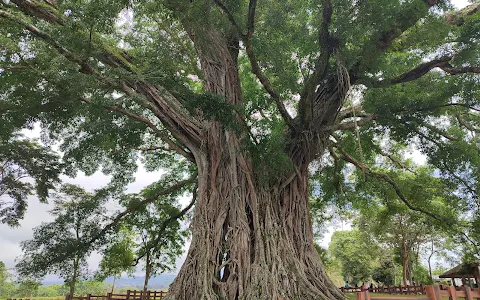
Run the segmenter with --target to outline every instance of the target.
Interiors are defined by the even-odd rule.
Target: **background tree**
[[[376,267],[372,272],[372,279],[378,283],[383,285],[384,286],[390,286],[395,284],[395,265],[394,261],[388,258],[384,257],[383,256],[380,260],[379,266]]]
[[[380,249],[376,243],[370,239],[368,235],[356,229],[349,231],[335,231],[329,245],[329,250],[332,255],[341,262],[342,269],[342,273],[344,280],[348,280],[351,284],[360,284],[371,279],[373,270],[378,264]]]
[[[179,190],[169,195],[158,197],[152,202],[138,209],[136,213],[129,216],[125,219],[125,226],[135,233],[137,242],[135,263],[143,261],[145,273],[144,291],[148,289],[148,284],[150,277],[167,271],[172,271],[175,267],[177,257],[183,253],[182,248],[188,234],[186,230],[181,228],[181,225],[178,219],[171,218],[181,213],[178,202],[178,198],[185,190]],[[156,191],[164,189],[164,182],[159,182],[154,184],[143,190],[140,194],[126,195],[122,202],[127,207],[135,206],[156,194]],[[168,182],[170,179],[166,176],[163,180]],[[163,232],[160,237],[157,232]]]
[[[329,253],[328,249],[326,249],[316,243],[315,242],[315,247],[317,251],[320,256],[322,261],[325,266],[326,271],[329,277],[336,286],[339,287],[344,286],[345,282],[342,273],[342,266],[339,260],[334,257]]]
[[[449,227],[451,223],[442,223],[421,211],[416,211],[394,201],[397,196],[394,192],[375,182],[360,182],[358,186],[358,191],[373,189],[374,198],[370,196],[355,205],[360,213],[355,221],[361,230],[367,232],[380,243],[392,249],[402,267],[403,284],[412,283],[414,267],[418,266],[420,271],[419,257],[421,250],[430,239],[441,239],[445,234],[453,236],[462,234],[453,232],[454,228]],[[395,179],[396,183],[410,203],[422,203],[421,205],[435,211],[437,215],[446,220],[460,220],[458,216],[465,212],[464,200],[455,195],[455,190],[449,187],[445,180],[435,177],[430,169],[423,167],[416,167],[411,164],[406,172],[390,172],[390,176]]]
[[[113,176],[110,188],[122,189],[130,180],[140,151],[151,166],[172,169],[171,161],[181,161],[196,202],[192,225],[192,240],[186,261],[169,292],[169,299],[270,299],[279,297],[313,299],[317,298],[340,299],[344,297],[328,278],[314,246],[309,209],[310,176],[323,188],[317,192],[335,202],[342,201],[344,190],[358,182],[381,183],[382,191],[396,195],[395,202],[453,227],[457,219],[435,214],[430,203],[413,201],[405,195],[407,184],[398,185],[395,172],[378,167],[383,158],[395,161],[396,149],[414,144],[428,159],[428,163],[444,178],[457,178],[459,191],[478,184],[480,160],[477,137],[479,122],[478,75],[479,71],[478,2],[456,13],[448,0],[372,1],[323,0],[319,2],[305,1],[201,1],[75,1],[13,0],[2,4],[0,12],[2,56],[0,125],[12,132],[39,121],[46,139],[59,141],[70,171],[83,170],[89,175],[99,168]],[[470,218],[465,240],[478,248],[479,242],[473,238]],[[465,205],[475,205],[471,192],[461,194]],[[360,170],[356,177],[345,176],[352,167]],[[170,188],[187,185],[182,178]],[[397,164],[393,170],[404,170],[404,164]],[[112,224],[103,233],[117,228]]]
[[[20,281],[16,290],[16,294],[20,297],[25,298],[29,298],[36,297],[37,295],[38,290],[41,284],[40,282],[33,280],[29,279],[25,279],[21,281]]]
[[[114,277],[111,289],[112,294],[115,286],[116,278],[121,276],[125,271],[128,275],[132,275],[135,271],[135,267],[133,264],[135,259],[134,246],[134,234],[126,228],[121,228],[111,243],[103,252],[103,256],[95,276],[100,282],[110,276]]]
[[[75,185],[65,184],[61,189],[55,200],[55,206],[50,212],[55,218],[53,222],[42,224],[34,229],[33,239],[22,242],[23,256],[16,266],[17,271],[20,276],[30,276],[38,279],[48,274],[55,274],[64,279],[69,288],[69,294],[71,298],[75,291],[75,286],[78,281],[86,272],[88,266],[86,260],[90,252],[82,252],[82,246],[100,231],[104,217],[105,209],[103,205],[105,200],[90,193]],[[60,256],[64,253],[71,253],[68,259],[57,260],[52,263],[52,258]]]
[[[3,126],[0,135],[0,222],[13,226],[19,226],[18,221],[23,218],[25,212],[27,207],[27,197],[35,194],[41,202],[46,202],[50,191],[59,183],[59,176],[62,170],[62,165],[60,164],[59,157],[47,147],[40,145],[39,143],[30,141],[17,134],[10,137],[4,137]]]
[[[12,280],[13,276],[12,275],[8,270],[5,265],[1,260],[0,262],[0,298],[6,298],[10,296],[13,296],[13,292],[15,288],[14,282]]]

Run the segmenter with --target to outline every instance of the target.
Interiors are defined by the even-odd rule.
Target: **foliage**
[[[394,285],[395,281],[395,269],[394,262],[390,260],[386,259],[381,260],[381,261],[379,266],[375,268],[372,272],[372,279],[378,283],[382,284],[384,286],[389,286]]]
[[[37,142],[28,140],[17,134],[10,137],[4,137],[3,128],[0,137],[0,196],[2,199],[0,202],[0,223],[6,223],[11,226],[19,226],[18,221],[23,218],[25,212],[27,207],[27,197],[31,195],[35,194],[41,202],[46,202],[50,191],[55,188],[55,186],[59,181],[59,175],[62,170],[62,166],[59,161],[59,157],[47,147],[41,145]]]
[[[352,283],[359,283],[368,281],[371,277],[378,260],[380,249],[378,245],[366,234],[358,230],[352,230],[350,231],[336,231],[333,235],[329,246],[329,250],[333,257],[334,257],[340,261],[342,266],[342,273],[344,280],[347,280]]]
[[[76,288],[76,292],[78,295],[82,295],[84,296],[88,294],[102,295],[106,293],[107,290],[108,292],[108,285],[103,282],[94,280],[81,280],[83,281],[79,281],[78,285]]]
[[[250,275],[267,253],[278,253],[282,265],[292,265],[286,261],[293,258],[295,267],[285,271],[293,284],[299,277],[314,281],[324,271],[302,260],[313,248],[309,223],[307,205],[296,205],[310,200],[322,217],[328,217],[323,208],[332,205],[349,214],[371,206],[410,219],[407,209],[416,212],[411,221],[448,228],[458,241],[467,245],[469,258],[480,255],[478,188],[480,179],[479,130],[480,126],[479,41],[479,5],[476,1],[462,11],[455,11],[451,1],[394,0],[256,1],[190,1],[186,0],[58,1],[36,0],[2,2],[0,12],[0,79],[0,124],[3,140],[13,140],[15,133],[39,123],[44,141],[58,144],[69,175],[81,170],[90,175],[99,169],[113,178],[103,193],[118,194],[132,180],[140,157],[150,170],[166,169],[167,176],[197,176],[200,205],[193,222],[192,241],[215,248],[194,246],[189,254],[197,263],[187,264],[172,289],[189,298],[242,297],[276,298],[286,292],[290,298],[308,298],[325,290],[322,280],[301,290],[296,286],[278,287],[282,279],[263,273],[258,283],[235,272],[225,272],[225,281],[216,279],[225,257],[244,254],[256,261],[230,259],[226,266]],[[146,222],[146,212],[166,211],[171,216],[167,203],[139,205],[140,213],[132,215]],[[427,159],[425,168],[416,168],[406,156],[411,150],[417,150]],[[283,249],[274,249],[265,245],[273,234]],[[248,238],[227,244],[235,233],[244,231]],[[133,205],[146,199],[135,194],[124,201]],[[104,232],[114,235],[121,222],[117,222]],[[327,288],[332,298],[344,297],[332,288]],[[141,251],[145,254],[157,244],[150,243]],[[128,215],[139,210],[127,204]],[[307,181],[313,182],[309,199]],[[369,274],[354,274],[365,279]]]
[[[11,281],[13,276],[12,275],[8,270],[5,265],[1,260],[0,263],[0,299],[6,298],[8,296],[12,295],[12,293],[15,287],[14,286],[14,282]]]
[[[178,219],[169,221],[171,217],[180,213],[178,202],[178,197],[184,191],[180,190],[167,196],[161,196],[157,198],[153,202],[138,209],[136,214],[131,215],[126,218],[123,224],[130,231],[136,235],[135,256],[133,260],[137,262],[142,259],[144,264],[146,283],[151,276],[162,273],[166,271],[172,271],[175,266],[176,258],[183,252],[182,248],[189,231],[181,228],[181,224]],[[135,205],[163,188],[164,184],[172,178],[164,177],[162,181],[156,183],[146,188],[140,194],[135,194],[125,195],[121,201],[127,208]],[[124,248],[122,256],[129,252],[131,248]],[[157,234],[162,231],[161,237]]]
[[[100,281],[90,280],[79,280],[76,286],[76,294],[82,296],[86,296],[87,294],[98,295],[103,295],[108,289],[108,285]],[[61,284],[54,284],[50,285],[39,285],[38,289],[36,293],[36,297],[42,297],[48,299],[59,298],[64,299],[69,292],[68,286]],[[17,290],[13,290],[9,295],[9,298],[16,298],[24,297],[19,292],[18,288],[19,286],[16,287]]]
[[[328,265],[330,263],[330,259],[328,254],[328,250],[324,248],[316,243],[314,245],[316,250],[322,261],[325,265]]]
[[[338,259],[330,255],[329,251],[316,243],[314,245],[316,250],[320,257],[324,265],[325,265],[326,271],[329,277],[335,285],[335,286],[339,287],[344,285],[344,280],[341,273],[342,269],[342,266]]]
[[[429,285],[433,284],[433,283],[429,275],[428,269],[426,267],[419,263],[418,263],[414,265],[413,269],[412,280],[416,285],[421,284],[425,285]]]
[[[456,228],[451,228],[453,223],[462,220],[461,214],[465,207],[462,199],[456,195],[455,191],[448,182],[436,176],[426,167],[420,167],[410,163],[408,172],[390,172],[392,178],[396,178],[397,185],[401,188],[410,205],[414,205],[419,209],[413,210],[396,201],[397,196],[394,192],[386,190],[378,182],[368,181],[357,185],[359,191],[375,189],[373,197],[366,197],[362,199],[363,205],[354,204],[353,206],[359,212],[355,220],[356,225],[362,230],[368,233],[380,243],[393,251],[394,262],[403,266],[403,280],[412,281],[416,267],[420,268],[419,259],[420,252],[425,251],[430,263],[434,255],[440,255],[448,249],[452,249],[452,245],[445,241],[446,237],[455,237],[459,239],[463,233],[458,232]],[[436,249],[429,250],[431,241],[436,241]],[[431,210],[435,211],[435,215],[429,214]],[[430,281],[422,278],[425,282]]]
[[[16,290],[16,293],[19,297],[24,298],[29,298],[36,297],[40,286],[41,284],[40,282],[28,279],[27,279],[20,281],[18,286]]]
[[[125,271],[128,275],[132,275],[135,270],[133,265],[134,259],[134,234],[125,228],[122,228],[112,242],[103,252],[103,256],[95,277],[101,281],[112,275],[120,277]]]
[[[103,205],[105,200],[87,192],[78,186],[65,184],[57,195],[55,201],[55,206],[50,212],[55,218],[53,222],[42,224],[34,229],[33,239],[22,242],[23,256],[16,266],[18,273],[22,276],[29,276],[40,278],[48,274],[56,274],[63,278],[73,293],[76,282],[87,272],[87,259],[90,252],[84,252],[82,246],[101,230],[105,209]],[[70,254],[69,259],[55,260],[55,258],[66,253]]]

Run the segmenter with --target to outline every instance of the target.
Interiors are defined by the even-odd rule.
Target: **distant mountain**
[[[173,281],[177,274],[168,274],[166,273],[150,278],[148,288],[152,290],[158,289],[166,289]],[[138,276],[134,278],[132,277],[118,278],[116,279],[115,286],[119,288],[126,287],[133,287],[141,289],[143,286],[145,278],[144,276]],[[46,286],[56,284],[63,284],[64,282],[63,280],[54,276],[50,276],[42,280],[42,284]],[[113,284],[113,277],[110,277],[105,280],[106,283]]]

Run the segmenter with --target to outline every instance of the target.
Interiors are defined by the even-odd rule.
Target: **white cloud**
[[[459,9],[463,8],[471,3],[468,3],[471,1],[467,0],[453,0],[452,2],[458,10]]]

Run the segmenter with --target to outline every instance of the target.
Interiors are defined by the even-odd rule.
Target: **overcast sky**
[[[17,228],[12,228],[0,223],[0,261],[4,262],[7,268],[13,268],[15,264],[15,260],[21,253],[20,242],[32,238],[32,229],[44,222],[48,222],[53,219],[48,212],[52,207],[52,205],[39,203],[37,197],[29,197],[29,205],[24,220],[20,221],[21,226]],[[90,191],[108,184],[109,178],[98,172],[92,176],[87,177],[80,173],[76,178],[63,177],[64,181],[79,185]],[[160,173],[148,173],[141,167],[136,174],[136,181],[128,186],[128,192],[138,192],[145,186],[159,179]],[[323,240],[319,241],[323,247],[327,247],[333,232],[338,229],[349,229],[350,225],[346,222],[335,227],[330,227]],[[100,259],[100,255],[92,255],[89,260],[90,270],[95,270]],[[467,0],[456,0],[454,2],[459,9],[469,4]],[[412,155],[421,161],[424,160],[417,152]],[[38,136],[38,132],[28,133],[29,136]],[[182,256],[176,264],[180,265],[184,258]],[[189,200],[185,199],[185,203]]]

